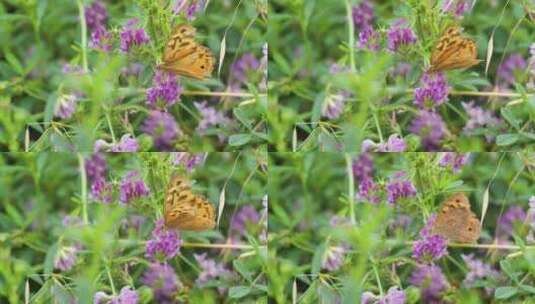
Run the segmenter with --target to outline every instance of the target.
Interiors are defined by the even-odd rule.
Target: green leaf
[[[247,286],[234,286],[236,287],[231,287],[229,290],[229,297],[237,299],[237,298],[241,298],[249,294],[251,290],[251,288]]]
[[[520,289],[522,289],[524,291],[528,292],[532,294],[535,294],[535,287],[527,285],[520,285]]]
[[[241,276],[245,278],[247,281],[251,282],[252,280],[252,273],[248,270],[246,265],[241,261],[237,259],[233,261],[233,263],[234,269],[239,272]]]
[[[54,264],[54,259],[55,259],[58,247],[58,243],[53,244],[55,245],[50,246],[46,254],[44,264],[44,274],[47,275],[51,274],[53,270]]]
[[[514,144],[519,139],[519,135],[517,134],[501,134],[503,135],[498,135],[496,139],[496,144],[499,146],[506,146]]]
[[[312,261],[312,266],[311,264],[312,270],[312,274],[318,274],[320,271],[323,258],[328,245],[328,244],[326,241],[316,248]]]
[[[518,130],[520,127],[521,120],[519,120],[509,108],[505,108],[505,107],[501,109],[501,116],[506,119],[508,123],[516,129]]]
[[[518,288],[516,287],[510,286],[506,286],[504,287],[499,287],[495,290],[494,297],[497,299],[507,299],[513,296],[518,292]]]
[[[237,134],[229,137],[229,145],[234,146],[241,146],[246,144],[251,140],[252,136],[249,134]]]

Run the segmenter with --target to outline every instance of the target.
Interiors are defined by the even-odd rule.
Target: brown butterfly
[[[201,80],[210,76],[214,68],[215,59],[210,49],[204,46],[198,44],[195,40],[196,29],[189,25],[183,24],[176,27],[165,47],[163,55],[163,64],[159,66],[164,70],[171,72],[175,74],[189,77]]]
[[[455,26],[447,28],[440,38],[431,55],[431,66],[428,72],[435,72],[439,71],[463,68],[467,68],[477,64],[481,61],[477,59],[477,47],[474,41],[461,35],[459,27]]]
[[[453,242],[466,243],[474,243],[479,238],[480,232],[480,223],[475,214],[470,209],[470,204],[467,196],[463,193],[456,193],[445,200],[432,226],[431,232],[442,236]]]
[[[182,230],[192,230],[196,231],[209,230],[215,228],[215,213],[213,205],[204,197],[192,193],[189,183],[180,176],[174,176],[171,180],[167,190],[165,200],[164,221],[166,227]]]

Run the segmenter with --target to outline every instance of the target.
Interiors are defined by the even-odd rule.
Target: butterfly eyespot
[[[473,230],[470,226],[468,229],[468,231],[472,231]]]
[[[202,64],[201,69],[205,69],[205,66],[203,65]]]

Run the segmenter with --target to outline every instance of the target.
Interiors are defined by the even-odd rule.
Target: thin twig
[[[264,94],[257,94],[257,95],[249,93],[224,92],[219,92],[199,91],[189,91],[185,90],[187,91],[182,91],[181,95],[198,96],[212,96],[233,97],[240,97],[251,98],[257,96],[261,97],[265,97],[268,95]]]
[[[517,93],[497,92],[487,92],[467,91],[449,91],[448,94],[454,96],[473,96],[494,97],[512,97],[510,98],[528,97],[535,96],[535,94],[521,94]],[[406,93],[411,94],[415,93],[413,89],[408,89],[410,90],[406,90]]]
[[[535,250],[535,246],[525,246],[523,247],[515,245],[511,245],[489,244],[479,244],[457,243],[448,243],[448,247],[457,248],[465,248],[486,249],[507,250],[520,250],[523,248],[527,250]],[[412,241],[410,241],[405,243],[408,245],[412,245],[416,242]]]
[[[256,248],[264,248],[267,246],[257,246],[257,247],[249,245],[224,244],[217,244],[195,243],[189,243],[185,242],[181,244],[181,247],[198,248],[206,248],[227,249],[235,249],[248,250],[252,250]]]

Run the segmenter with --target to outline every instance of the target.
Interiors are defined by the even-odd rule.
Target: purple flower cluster
[[[211,107],[207,105],[207,100],[202,102],[195,102],[194,105],[201,114],[201,120],[200,120],[196,130],[200,135],[204,135],[208,129],[213,127],[225,125],[231,121],[221,112],[217,111],[215,107]],[[221,141],[224,137],[224,135],[219,132],[218,136]]]
[[[260,216],[256,209],[251,205],[245,205],[239,209],[237,213],[233,216],[230,223],[230,227],[231,231],[236,232],[242,236],[246,235],[248,225],[258,225],[260,218]]]
[[[471,2],[473,1],[461,0],[445,0],[443,3],[442,7],[442,11],[446,12],[453,13],[455,17],[459,17],[471,9]]]
[[[417,192],[415,187],[411,181],[401,179],[405,176],[405,172],[402,171],[395,173],[393,177],[390,182],[386,185],[387,197],[387,201],[391,204],[395,204],[399,199],[411,197],[416,196]]]
[[[515,225],[522,225],[526,218],[526,213],[522,207],[518,206],[513,206],[508,208],[508,210],[498,218],[497,222],[496,233],[497,237],[501,240],[505,240],[511,236],[512,236],[515,230]]]
[[[511,85],[512,86],[520,80],[522,79],[522,76],[528,66],[526,61],[521,54],[512,54],[506,59],[504,61],[498,68],[497,73],[497,77],[498,81],[507,85]]]
[[[367,139],[362,142],[361,149],[362,152],[373,152],[371,151],[380,152],[404,152],[406,148],[406,144],[403,138],[402,138],[397,134],[391,134],[388,139],[387,142],[383,143],[376,144],[371,139]]]
[[[470,254],[468,255],[461,255],[462,258],[469,270],[464,279],[462,283],[465,288],[472,288],[476,287],[476,281],[488,279],[495,280],[499,279],[500,273],[492,268],[491,266],[478,259],[474,259],[474,254]],[[491,290],[487,289],[487,291],[489,294]]]
[[[177,0],[173,10],[174,13],[178,15],[182,12],[184,12],[186,18],[190,21],[194,20],[197,14],[203,10],[206,4],[206,0],[190,0],[192,1],[184,0]]]
[[[419,135],[421,137],[422,143],[423,148],[427,151],[434,151],[440,149],[441,145],[441,141],[447,132],[446,126],[440,115],[434,112],[429,111],[421,110],[418,114],[411,125],[409,129],[412,133]]]
[[[62,94],[58,99],[56,103],[54,114],[55,116],[60,118],[63,119],[70,119],[76,110],[76,106],[78,101],[78,99],[75,95],[71,94]]]
[[[373,8],[371,4],[368,0],[363,0],[356,6],[352,7],[352,16],[354,24],[362,30],[365,29],[371,28],[374,17],[374,13]]]
[[[85,8],[85,13],[86,23],[91,33],[91,47],[105,51],[110,51],[112,47],[111,42],[112,36],[110,32],[106,29],[108,16],[106,9],[104,5],[100,0],[95,1],[89,6]]]
[[[358,47],[363,49],[367,49],[374,52],[379,51],[381,46],[380,47],[381,35],[371,27],[368,28],[364,28],[359,34]]]
[[[251,53],[246,53],[236,60],[231,66],[231,87],[234,91],[238,91],[242,84],[246,84],[250,79],[258,73],[261,64],[259,60]]]
[[[139,301],[139,297],[138,293],[129,286],[124,286],[121,290],[119,295],[115,296],[109,296],[104,292],[100,291],[95,293],[94,300],[93,304],[137,304]]]
[[[147,196],[150,191],[144,182],[142,178],[139,177],[139,172],[135,171],[130,171],[122,180],[120,186],[120,202],[124,204],[128,204],[131,200],[136,199],[143,196]]]
[[[448,152],[444,152],[442,155],[441,159],[439,161],[439,166],[449,168],[455,173],[459,172],[462,167],[468,160],[470,154],[469,153],[461,154],[463,153]]]
[[[403,46],[404,46],[416,43],[417,38],[415,34],[411,28],[407,27],[401,27],[405,23],[405,19],[400,19],[388,30],[387,35],[387,47],[389,51],[395,52],[399,50]]]
[[[443,293],[449,288],[449,284],[447,280],[440,267],[436,265],[420,265],[413,273],[410,279],[410,283],[415,286],[419,287],[421,291],[421,295],[423,303],[437,304],[442,303]]]
[[[162,150],[171,150],[175,142],[181,134],[181,131],[177,123],[172,115],[166,112],[156,111],[152,111],[144,122],[142,127],[142,131],[152,136],[154,141],[154,145],[157,149]]]
[[[193,254],[195,259],[201,268],[202,270],[197,279],[196,284],[200,287],[205,287],[209,280],[220,279],[228,279],[232,277],[232,272],[227,269],[224,265],[216,262],[215,260],[207,258],[207,253],[201,254]],[[226,290],[222,287],[218,287],[219,293],[222,293]]]
[[[491,111],[487,111],[478,106],[474,105],[474,101],[467,103],[463,102],[462,105],[469,117],[469,119],[466,123],[463,129],[463,132],[469,135],[476,129],[480,128],[491,127],[496,127],[502,124],[502,121],[494,115]]]
[[[62,271],[69,271],[75,264],[77,260],[77,256],[78,250],[75,246],[63,246],[58,249],[54,261],[54,267]]]
[[[145,273],[142,280],[144,284],[149,286],[153,289],[154,299],[157,303],[164,304],[173,304],[177,303],[176,296],[179,291],[182,287],[182,284],[179,280],[175,272],[171,266],[166,264],[152,263]]]
[[[332,120],[340,117],[344,110],[347,99],[350,95],[350,93],[346,91],[341,92],[336,94],[330,94],[325,98],[322,110],[322,115],[327,118]]]
[[[406,296],[404,291],[399,289],[400,288],[396,286],[391,286],[387,292],[387,294],[381,297],[373,294],[373,293],[368,291],[363,293],[361,297],[361,304],[405,304],[406,302]]]
[[[171,106],[175,104],[180,97],[182,91],[182,87],[177,84],[177,77],[173,74],[162,71],[157,71],[153,79],[154,87],[147,89],[147,104],[150,108],[155,109],[155,108],[166,109]]]
[[[123,135],[118,143],[112,144],[114,143],[109,143],[102,139],[96,140],[94,146],[94,153],[101,152],[137,152],[139,148],[139,145],[136,139],[132,137],[132,135],[127,133]]]
[[[417,87],[414,91],[414,104],[421,109],[433,110],[436,107],[442,104],[448,100],[448,84],[446,79],[443,73],[437,73],[429,74],[425,73],[421,79],[422,87]]]
[[[91,158],[86,161],[86,173],[91,183],[91,194],[93,198],[102,202],[106,203],[110,203],[112,200],[112,184],[106,181],[107,164],[103,154],[101,153],[94,153]]]
[[[414,242],[413,247],[413,252],[412,257],[420,263],[431,263],[439,259],[447,254],[447,239],[439,235],[433,235],[430,233],[432,225],[437,216],[433,214],[428,220],[424,228],[420,232],[420,237],[422,238]]]
[[[334,246],[328,246],[324,254],[322,261],[322,268],[327,270],[331,272],[336,271],[343,265],[344,259],[350,247],[346,244],[341,244]]]
[[[135,46],[140,46],[149,42],[150,40],[148,36],[143,28],[133,28],[139,21],[135,19],[130,19],[127,23],[120,34],[120,48],[122,52],[127,53]]]
[[[146,246],[146,251],[145,255],[148,259],[153,260],[163,260],[170,259],[177,255],[180,249],[181,241],[179,234],[175,231],[166,230],[164,226],[164,222],[162,218],[156,222],[154,230],[152,232],[152,239],[148,240]]]
[[[171,161],[173,165],[178,166],[182,166],[189,172],[191,172],[194,168],[203,163],[207,156],[207,153],[199,153],[195,154],[186,152],[173,152],[171,155]]]
[[[358,198],[367,200],[373,203],[379,203],[379,197],[372,194],[377,191],[377,186],[373,180],[373,161],[370,153],[361,153],[357,159],[353,163],[353,173],[359,186]]]

